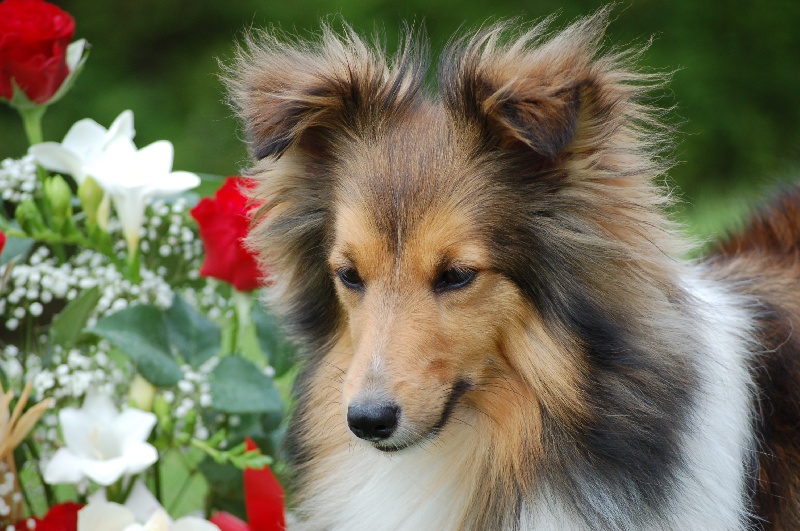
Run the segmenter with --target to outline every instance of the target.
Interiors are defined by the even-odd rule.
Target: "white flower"
[[[174,195],[198,186],[200,182],[199,177],[193,173],[182,171],[171,171],[173,162],[173,147],[170,141],[158,141],[138,150],[129,138],[119,137],[112,142],[95,161],[89,169],[89,173],[106,192],[110,194],[119,218],[128,246],[129,252],[133,252],[137,247],[144,218],[146,203],[152,197]]]
[[[124,506],[114,503],[107,502],[103,493],[99,492],[89,498],[89,502],[78,514],[78,531],[220,531],[217,526],[200,518],[189,516],[184,517],[172,522],[164,509],[147,489],[141,481],[137,480]],[[142,520],[145,524],[138,524]]]
[[[116,140],[123,138],[131,141],[135,134],[133,123],[133,113],[127,109],[121,113],[107,130],[92,119],[84,119],[77,122],[72,126],[61,143],[53,142],[44,142],[30,147],[29,152],[43,167],[53,171],[72,175],[76,181],[80,185],[89,173],[89,169],[106,149]]]
[[[219,527],[206,520],[197,517],[185,516],[172,523],[163,508],[156,510],[144,524],[137,523],[133,513],[124,506],[109,502],[93,502],[88,504],[78,512],[78,531],[95,531],[99,530],[108,531],[219,531]]]
[[[111,485],[123,475],[139,473],[154,463],[158,457],[156,449],[145,441],[157,421],[154,414],[131,408],[118,413],[109,395],[88,393],[81,409],[65,408],[59,412],[59,418],[66,446],[57,451],[44,470],[44,481],[50,484],[67,483],[74,484],[86,477],[102,485]]]

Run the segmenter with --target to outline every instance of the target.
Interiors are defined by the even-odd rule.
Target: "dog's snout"
[[[374,442],[388,439],[396,429],[400,411],[399,407],[391,403],[383,402],[379,403],[358,403],[348,406],[347,421],[350,429],[358,438]]]

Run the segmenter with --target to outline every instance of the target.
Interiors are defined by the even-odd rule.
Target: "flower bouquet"
[[[0,164],[0,529],[161,530],[262,530],[283,528],[283,493],[270,468],[282,434],[285,389],[292,377],[292,352],[270,315],[253,302],[264,280],[251,254],[242,245],[252,210],[241,190],[251,184],[245,179],[216,177],[172,170],[173,145],[165,139],[137,149],[132,112],[124,110],[107,129],[89,118],[76,123],[61,142],[44,142],[41,124],[45,110],[68,92],[87,60],[86,41],[71,42],[76,24],[69,14],[42,0],[5,0],[0,3],[0,98],[19,111],[31,147],[26,155]]]

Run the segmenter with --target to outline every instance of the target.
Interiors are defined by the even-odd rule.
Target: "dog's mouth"
[[[425,433],[420,436],[406,439],[401,437],[396,441],[389,440],[372,442],[373,447],[383,452],[390,453],[397,452],[436,438],[448,423],[459,401],[474,385],[468,380],[464,379],[460,379],[453,385],[448,393],[448,396],[439,418]]]

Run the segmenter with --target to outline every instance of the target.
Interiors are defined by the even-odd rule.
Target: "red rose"
[[[41,521],[36,526],[36,531],[77,531],[78,513],[84,506],[73,502],[65,502],[53,506]]]
[[[2,253],[3,249],[6,242],[6,236],[1,230],[0,233],[0,256]]]
[[[13,528],[17,531],[27,531],[31,529],[38,531],[77,531],[78,515],[78,511],[84,506],[73,502],[65,502],[53,506],[43,518],[29,518],[17,523]],[[31,521],[36,525],[31,527]]]
[[[218,526],[221,531],[277,531],[286,529],[284,511],[284,494],[281,485],[268,466],[261,469],[254,469],[246,468],[243,474],[244,483],[245,504],[248,522],[244,522],[240,519],[226,512],[219,512],[210,517],[210,522]],[[254,450],[259,448],[250,438],[246,438],[247,450]]]
[[[220,279],[233,285],[237,290],[248,291],[260,287],[262,277],[255,258],[244,246],[242,241],[247,235],[251,220],[252,206],[248,204],[248,198],[241,192],[241,187],[253,187],[254,181],[230,176],[212,198],[202,198],[190,213],[198,223],[200,236],[203,241],[206,256],[200,271],[201,275]]]
[[[0,98],[11,99],[13,95],[12,78],[31,101],[40,104],[47,102],[59,88],[69,73],[69,69],[66,62],[66,50],[74,34],[75,23],[72,17],[55,5],[39,0],[5,0],[0,3]]]

